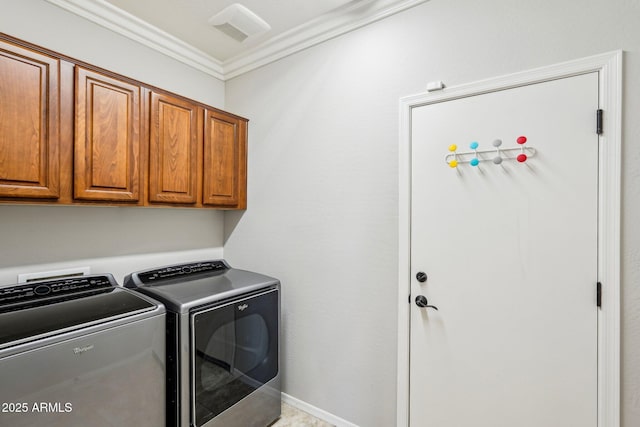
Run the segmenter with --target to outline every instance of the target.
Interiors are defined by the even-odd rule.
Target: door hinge
[[[596,113],[596,132],[599,136],[603,134],[603,111],[602,109],[598,109]]]
[[[597,282],[597,307],[600,308],[601,308],[602,300],[602,286],[601,282]]]

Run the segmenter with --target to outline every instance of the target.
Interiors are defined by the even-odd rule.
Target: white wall
[[[0,249],[0,284],[16,283],[18,274],[56,270],[75,267],[90,266],[92,273],[112,273],[119,282],[128,273],[150,267],[180,262],[223,257],[223,214],[217,211],[162,208],[163,209],[123,207],[32,206],[0,205],[0,234],[3,243]]]
[[[640,3],[636,0],[542,0],[534,2],[506,0],[432,0],[410,10],[226,82],[226,108],[250,118],[248,212],[226,214],[225,257],[232,263],[279,277],[283,283],[283,388],[286,393],[363,427],[395,425],[396,336],[398,101],[400,97],[424,91],[426,82],[441,79],[451,86],[619,49],[625,49],[623,156],[623,427],[640,426],[640,287],[640,234],[632,222],[640,216],[640,176],[637,165],[640,158],[640,45]]]
[[[223,212],[206,210],[47,206],[13,206],[0,204],[0,284],[16,283],[18,273],[90,265],[95,273],[112,272],[119,281],[128,272],[156,265],[222,256],[223,234]],[[75,58],[206,103],[224,109],[224,83],[218,80],[41,0],[0,0],[0,31],[7,34]]]

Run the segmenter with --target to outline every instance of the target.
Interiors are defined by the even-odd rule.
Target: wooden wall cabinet
[[[23,203],[93,204],[155,206],[204,207],[226,209],[246,209],[247,120],[55,53],[0,33],[0,202]]]
[[[185,204],[196,204],[198,200],[198,184],[199,160],[201,149],[201,135],[198,117],[200,108],[192,103],[167,95],[151,92],[150,144],[149,155],[149,202],[155,202]]]
[[[59,128],[60,124],[59,103],[59,73],[60,61],[56,58],[9,43],[1,42],[0,47],[0,197],[21,198],[44,198],[57,199],[60,195]]]
[[[75,66],[75,123],[74,166],[74,199],[86,200],[135,202],[140,200],[141,106],[141,86],[118,80],[84,68]]]
[[[203,204],[208,205],[233,207],[241,209],[246,208],[246,141],[247,121],[221,112],[206,110],[205,115],[204,140],[203,200]]]
[[[152,92],[150,100],[151,123],[150,130],[149,171],[149,203],[166,203],[241,209],[246,208],[246,120],[220,111],[207,109],[183,99]]]

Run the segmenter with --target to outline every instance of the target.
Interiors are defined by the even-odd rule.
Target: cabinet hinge
[[[599,136],[603,134],[603,111],[602,109],[598,109],[596,113],[596,132]]]
[[[601,308],[602,300],[602,286],[601,282],[597,282],[597,307],[600,308]]]

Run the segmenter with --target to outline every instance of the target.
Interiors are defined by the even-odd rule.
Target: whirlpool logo
[[[80,354],[82,354],[94,349],[94,345],[92,343],[91,345],[80,347],[76,347],[73,349],[73,353],[77,355]]]
[[[243,311],[249,307],[249,305],[247,304],[243,304],[238,306],[237,307],[239,311]]]

